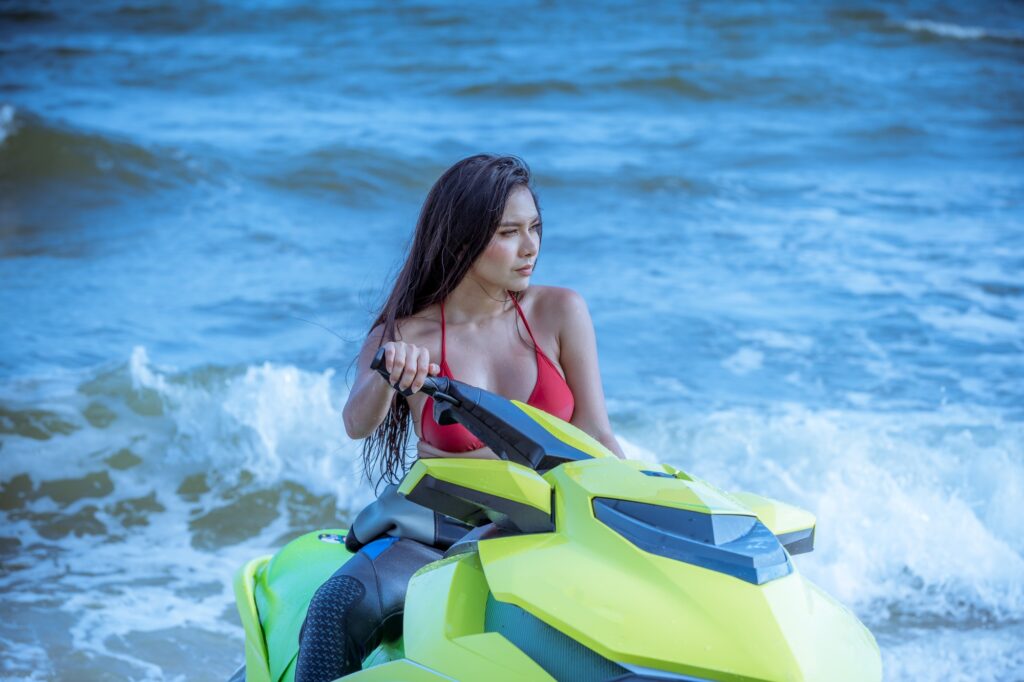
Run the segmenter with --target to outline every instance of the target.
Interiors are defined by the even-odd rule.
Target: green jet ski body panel
[[[419,459],[398,488],[404,497],[477,528],[451,546],[444,558],[422,567],[408,583],[402,639],[382,645],[365,659],[362,670],[344,678],[353,680],[517,680],[666,680],[752,682],[879,682],[882,662],[874,638],[851,612],[799,574],[791,555],[812,550],[816,520],[810,512],[751,493],[729,493],[671,466],[618,459],[582,431],[534,408],[451,382],[440,411],[470,428],[503,459]],[[257,682],[292,681],[301,625],[315,589],[351,556],[343,544],[344,530],[334,529],[302,535],[270,558],[258,558],[242,568],[236,579],[236,594],[246,636],[246,676]]]

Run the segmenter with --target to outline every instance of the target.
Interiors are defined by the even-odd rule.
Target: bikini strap
[[[535,349],[539,352],[540,348],[536,341],[529,324],[516,298],[510,291],[510,295],[519,315],[522,320],[533,343]]]

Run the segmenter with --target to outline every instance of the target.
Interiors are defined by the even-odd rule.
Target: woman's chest
[[[526,402],[530,397],[537,383],[539,358],[529,337],[523,338],[513,333],[486,333],[481,330],[447,329],[443,353],[443,372],[446,376],[509,398]],[[431,362],[442,363],[442,350],[439,337],[434,343],[416,344],[425,346],[430,354]],[[418,394],[409,398],[414,417],[418,423],[425,401],[425,396]]]

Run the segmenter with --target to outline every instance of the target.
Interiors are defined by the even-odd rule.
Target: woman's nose
[[[537,252],[538,246],[538,239],[534,234],[530,233],[521,241],[520,252],[523,257],[528,257],[533,255]]]

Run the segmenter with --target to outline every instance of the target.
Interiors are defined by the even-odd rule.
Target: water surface
[[[372,495],[340,423],[353,357],[401,259],[424,194],[445,166],[478,150],[519,154],[533,166],[545,221],[545,243],[535,282],[575,288],[586,297],[596,326],[612,424],[630,455],[673,463],[726,487],[768,494],[815,511],[819,520],[816,552],[797,559],[802,571],[853,609],[880,641],[888,680],[1023,680],[1024,668],[1024,321],[1024,9],[1015,3],[663,3],[390,4],[309,2],[183,3],[102,0],[90,3],[6,3],[0,9],[0,295],[0,676],[15,679],[225,679],[244,658],[229,582],[237,566],[311,528],[341,524]]]

